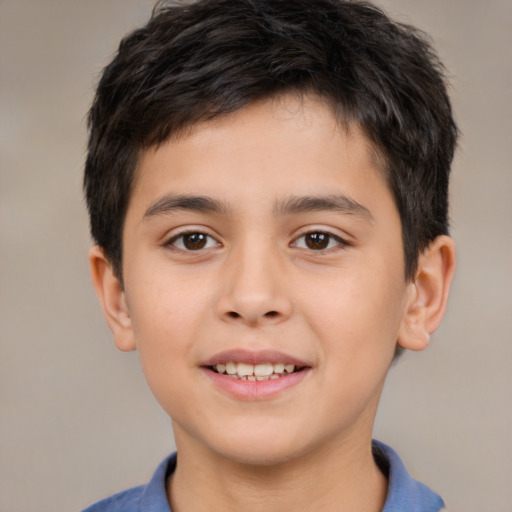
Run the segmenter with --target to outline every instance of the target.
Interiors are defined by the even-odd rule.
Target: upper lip
[[[214,366],[221,363],[234,362],[254,365],[268,363],[279,363],[292,364],[298,367],[305,367],[310,366],[308,363],[298,358],[282,352],[270,349],[253,351],[241,348],[239,349],[233,349],[222,351],[214,355],[200,365],[205,367]]]

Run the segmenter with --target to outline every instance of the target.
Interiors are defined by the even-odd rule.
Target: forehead
[[[192,194],[218,198],[225,204],[238,201],[238,207],[249,205],[258,194],[275,210],[278,203],[291,196],[332,195],[338,192],[347,196],[360,195],[355,201],[361,203],[368,192],[390,196],[385,177],[372,146],[357,124],[343,124],[334,115],[331,106],[324,100],[316,96],[287,94],[252,104],[237,112],[195,125],[160,146],[152,148],[142,153],[134,181],[130,208],[136,206],[149,208],[166,195]]]

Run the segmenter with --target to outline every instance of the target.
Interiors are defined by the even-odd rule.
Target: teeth
[[[254,374],[258,377],[271,376],[274,371],[273,365],[269,363],[265,364],[259,364],[254,366]]]
[[[254,366],[249,364],[239,363],[237,365],[237,372],[238,376],[249,376],[254,374]]]
[[[240,379],[254,381],[259,381],[279,378],[284,375],[294,372],[296,368],[293,364],[275,363],[266,363],[254,365],[244,363],[228,362],[215,365],[215,370],[220,374],[226,374],[230,377]]]
[[[225,369],[228,375],[235,375],[237,372],[237,366],[236,364],[232,362],[228,362],[225,366]],[[218,367],[217,370],[219,370]]]
[[[277,363],[273,365],[273,372],[277,374],[282,374],[284,370],[285,366],[284,363]]]

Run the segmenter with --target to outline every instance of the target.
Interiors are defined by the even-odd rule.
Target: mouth
[[[201,367],[216,389],[236,399],[254,401],[272,399],[288,389],[294,388],[306,379],[313,367],[307,362],[289,354],[273,350],[247,350],[242,348],[223,351],[204,361]]]
[[[305,369],[305,366],[297,366],[293,364],[281,362],[273,363],[270,362],[257,364],[251,364],[240,362],[231,361],[224,363],[220,363],[206,367],[215,373],[226,376],[233,379],[249,381],[261,381],[276,380],[287,376]]]

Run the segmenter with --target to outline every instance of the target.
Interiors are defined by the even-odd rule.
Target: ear
[[[114,336],[116,347],[123,351],[130,351],[136,349],[133,333],[131,317],[122,284],[116,276],[110,262],[105,255],[103,250],[98,246],[93,246],[89,253],[90,272],[93,284],[101,304],[108,325]]]
[[[405,313],[400,326],[398,337],[398,343],[401,347],[411,350],[424,350],[429,344],[430,336],[438,327],[444,315],[451,283],[455,270],[456,263],[455,244],[451,238],[443,235],[434,239],[426,250],[420,255],[414,280],[408,284],[408,295]]]

